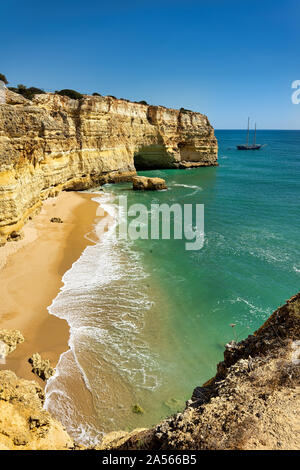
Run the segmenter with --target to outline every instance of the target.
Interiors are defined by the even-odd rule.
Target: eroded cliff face
[[[150,106],[117,99],[110,97],[86,96],[80,100],[73,100],[69,98],[51,94],[36,95],[33,101],[28,101],[21,96],[6,90],[6,104],[0,104],[0,244],[11,238],[15,238],[26,220],[40,207],[42,200],[63,190],[79,190],[107,182],[127,179],[134,175],[137,168],[183,168],[191,166],[208,166],[217,164],[217,141],[214,135],[214,131],[206,116],[190,111],[169,109],[159,106]]]

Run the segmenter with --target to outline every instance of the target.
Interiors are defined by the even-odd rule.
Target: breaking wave
[[[158,363],[143,336],[145,314],[151,307],[152,303],[144,281],[147,275],[142,266],[140,255],[131,248],[130,242],[121,242],[115,238],[116,209],[110,194],[99,195],[94,198],[99,204],[98,216],[103,209],[108,216],[101,219],[95,227],[95,232],[103,234],[100,240],[86,248],[80,257],[63,277],[63,287],[48,309],[50,313],[67,321],[70,327],[69,351],[63,353],[57,365],[55,374],[48,382],[46,389],[46,408],[55,414],[77,441],[86,444],[95,443],[101,429],[111,426],[112,422],[111,411],[118,403],[117,389],[130,400],[131,388],[141,388],[145,390],[155,390],[160,382]],[[70,397],[70,380],[77,388],[76,397]],[[90,413],[85,413],[86,401],[90,401]],[[90,241],[95,238],[95,234],[87,234]],[[84,403],[79,404],[77,396],[82,398]],[[109,415],[104,410],[110,410]]]

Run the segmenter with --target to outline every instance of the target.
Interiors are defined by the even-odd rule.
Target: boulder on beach
[[[21,231],[12,231],[7,240],[8,241],[16,241],[20,240],[24,237],[24,233]]]
[[[28,360],[28,361],[32,366],[32,372],[34,373],[43,380],[45,381],[49,379],[54,373],[55,369],[51,367],[50,362],[48,359],[42,359],[42,358],[39,353],[34,353]]]
[[[5,357],[16,349],[17,345],[23,342],[24,342],[24,338],[20,331],[15,329],[11,330],[4,329],[0,329],[0,358],[5,359]]]
[[[50,220],[50,222],[55,223],[63,223],[63,220],[59,217],[52,217]]]
[[[156,177],[151,177],[137,176],[132,178],[133,184],[133,190],[162,190],[167,189],[166,183],[164,179]]]

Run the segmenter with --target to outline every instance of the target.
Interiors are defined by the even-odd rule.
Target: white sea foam
[[[196,189],[200,191],[204,190],[199,186],[195,185],[190,185],[177,183],[173,183],[173,186],[179,187],[183,187],[187,188]]]
[[[177,187],[181,187],[190,189],[194,189],[194,191],[190,192],[189,193],[185,195],[185,197],[189,197],[192,196],[198,192],[203,191],[203,190],[200,186],[194,185],[190,185],[177,183],[173,183],[172,186]]]
[[[266,318],[271,314],[272,310],[268,307],[269,308],[264,308],[260,306],[256,305],[251,301],[244,298],[238,296],[237,298],[233,299],[226,300],[223,302],[228,302],[232,304],[241,303],[239,304],[244,304],[245,308],[246,308],[245,312],[241,311],[237,320],[238,322],[242,322],[244,326],[250,327],[252,324],[256,324],[257,320],[262,320],[261,319]]]
[[[52,410],[79,442],[90,442],[97,434],[95,429],[91,437],[91,429],[95,426],[87,415],[78,420],[83,424],[79,434],[73,419],[77,412],[62,379],[68,368],[71,375],[79,374],[92,395],[96,415],[106,399],[106,407],[112,406],[107,400],[113,391],[107,391],[108,384],[103,383],[102,370],[109,364],[111,373],[118,375],[123,383],[128,387],[155,390],[160,382],[158,365],[155,357],[143,337],[144,319],[145,312],[151,307],[152,303],[143,281],[147,276],[142,266],[139,254],[132,250],[130,243],[116,240],[115,231],[117,209],[113,202],[113,196],[109,194],[99,195],[93,199],[99,203],[98,215],[102,215],[103,208],[108,215],[97,224],[94,231],[102,237],[93,245],[88,246],[71,268],[63,277],[63,287],[48,309],[50,313],[66,320],[70,326],[69,346],[72,353],[72,361],[68,351],[62,355],[57,365],[55,374],[48,383],[46,389],[46,408]],[[106,393],[102,395],[101,386]]]

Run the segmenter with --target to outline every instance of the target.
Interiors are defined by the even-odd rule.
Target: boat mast
[[[250,119],[248,116],[248,123],[247,138],[247,147],[249,143],[249,127]]]
[[[253,144],[256,145],[256,124],[255,122],[255,127],[254,140]]]

